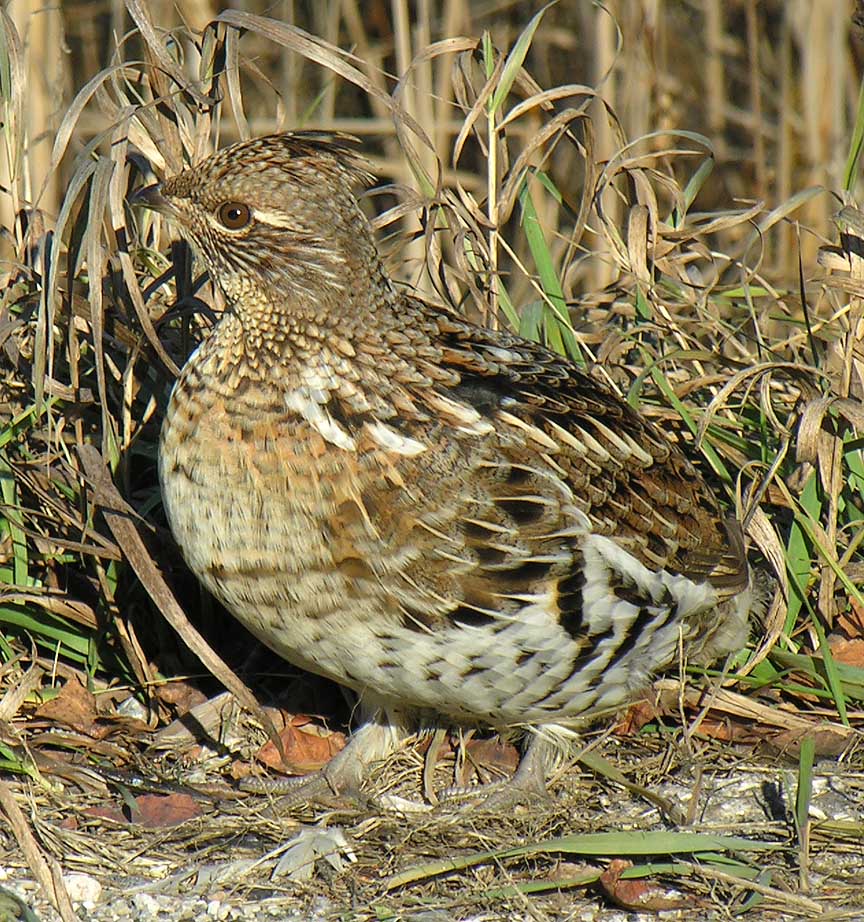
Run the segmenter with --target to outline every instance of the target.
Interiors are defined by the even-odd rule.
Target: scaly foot
[[[292,778],[249,778],[241,782],[241,788],[247,792],[279,795],[279,800],[270,808],[275,814],[301,803],[330,804],[347,799],[361,799],[361,786],[371,764],[387,757],[408,734],[400,719],[393,712],[377,712],[353,734],[345,748],[329,761],[323,769],[305,776]]]

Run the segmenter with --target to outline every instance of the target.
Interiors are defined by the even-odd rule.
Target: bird
[[[171,393],[159,438],[159,477],[167,520],[188,566],[207,590],[257,638],[287,661],[356,691],[365,717],[346,748],[304,786],[305,793],[355,791],[376,761],[391,753],[421,720],[436,726],[485,727],[526,740],[512,790],[543,790],[563,741],[593,715],[620,708],[681,656],[706,664],[745,644],[755,597],[742,528],[678,444],[609,388],[559,354],[508,331],[477,325],[447,306],[424,299],[389,275],[358,194],[373,181],[358,140],[341,133],[293,131],[240,141],[137,193],[135,201],[166,216],[191,245],[224,297],[226,309],[182,369]]]

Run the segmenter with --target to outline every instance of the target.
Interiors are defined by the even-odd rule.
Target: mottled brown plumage
[[[482,329],[391,284],[353,190],[367,179],[350,138],[297,132],[237,144],[143,194],[144,201],[167,214],[196,247],[229,308],[182,371],[162,429],[160,472],[168,520],[190,566],[207,588],[261,640],[289,661],[356,689],[369,710],[385,714],[362,733],[329,779],[336,785],[391,742],[385,731],[399,713],[426,713],[458,723],[531,728],[563,726],[597,710],[618,705],[676,658],[681,637],[690,656],[708,661],[738,645],[751,603],[742,533],[677,446],[624,402],[555,353],[513,335]]]

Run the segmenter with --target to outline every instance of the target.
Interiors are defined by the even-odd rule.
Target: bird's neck
[[[405,384],[422,383],[426,375],[414,366],[417,347],[426,354],[433,350],[422,323],[415,323],[413,301],[391,282],[374,246],[364,252],[361,241],[359,246],[326,264],[319,258],[313,267],[308,263],[265,283],[262,275],[258,284],[247,284],[241,291],[225,291],[230,306],[203,348],[208,361],[215,360],[214,377],[231,380],[236,374],[282,390],[306,388],[329,390],[342,388],[341,382],[352,380],[358,388],[368,375]]]
[[[248,348],[257,351],[273,351],[276,358],[283,359],[294,353],[306,353],[337,339],[352,341],[377,340],[379,332],[394,327],[401,298],[383,273],[375,277],[367,268],[364,273],[355,273],[338,278],[319,278],[307,273],[296,279],[281,278],[277,285],[269,285],[232,302],[232,313],[236,316]]]

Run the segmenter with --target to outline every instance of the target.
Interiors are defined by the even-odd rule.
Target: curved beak
[[[161,183],[156,183],[145,187],[140,188],[131,195],[128,200],[131,205],[138,205],[166,215],[175,215],[175,210],[172,204],[166,199],[162,193]]]

